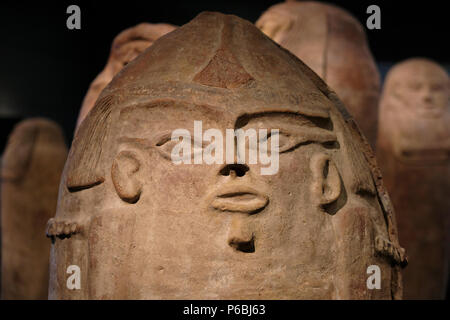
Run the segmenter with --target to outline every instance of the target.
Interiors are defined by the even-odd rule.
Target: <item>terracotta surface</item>
[[[377,155],[386,184],[397,212],[400,239],[407,251],[410,258],[410,264],[404,273],[404,298],[409,299],[435,299],[444,298],[448,274],[449,217],[450,211],[449,191],[450,187],[450,168],[449,164],[450,140],[449,78],[445,70],[432,61],[420,58],[414,58],[395,65],[388,73],[384,87],[380,110],[380,124],[377,151]]]
[[[380,91],[380,77],[375,62],[368,45],[364,29],[359,21],[346,11],[336,6],[312,1],[299,2],[295,1],[290,1],[272,6],[259,18],[256,24],[265,34],[297,56],[318,74],[335,91],[346,106],[369,141],[373,148],[375,144],[377,128],[378,106]]]
[[[172,25],[163,23],[154,24],[146,23],[142,23],[138,25],[127,29],[123,31],[114,39],[109,57],[106,65],[104,69],[94,80],[91,84],[87,93],[83,101],[79,116],[77,122],[77,128],[94,105],[100,93],[118,72],[127,64],[134,59],[155,41],[162,36],[169,32],[173,31],[176,27]]]
[[[162,38],[122,70],[106,88],[75,136],[62,179],[56,216],[48,222],[47,234],[53,239],[49,298],[55,299],[388,299],[401,297],[400,265],[406,264],[404,253],[398,244],[394,214],[370,148],[337,96],[301,61],[266,37],[251,23],[234,16],[207,12]],[[192,129],[195,120],[202,121],[203,129],[280,128],[279,172],[273,175],[260,175],[261,164],[174,164],[170,157],[171,149],[170,133],[177,128]],[[367,268],[376,264],[381,270],[381,289],[367,290]],[[79,265],[81,287],[72,291],[66,286],[68,265]]]
[[[45,235],[46,224],[49,218],[55,214],[59,182],[67,154],[67,148],[64,141],[63,134],[59,126],[50,120],[36,118],[23,121],[16,125],[9,138],[3,157],[1,172],[1,194],[2,268],[1,295],[2,299],[48,299],[48,278],[50,244]]]

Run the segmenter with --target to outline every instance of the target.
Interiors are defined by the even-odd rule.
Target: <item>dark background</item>
[[[55,120],[64,128],[67,142],[70,143],[81,103],[90,83],[105,65],[113,38],[124,29],[142,22],[164,22],[180,25],[187,23],[199,13],[206,10],[234,14],[253,22],[270,6],[282,1],[239,1],[235,0],[207,1],[133,1],[73,1],[52,2],[40,1],[2,1],[0,7],[0,154],[14,124],[22,118],[40,116]],[[370,4],[377,4],[381,9],[381,30],[366,30],[370,46],[383,76],[391,65],[409,57],[422,56],[434,59],[449,69],[450,61],[448,43],[448,14],[444,1],[423,1],[416,4],[410,1],[362,1],[326,1],[338,5],[348,10],[365,26],[368,15],[365,11]],[[81,30],[67,30],[66,25],[66,9],[72,3],[81,7]]]

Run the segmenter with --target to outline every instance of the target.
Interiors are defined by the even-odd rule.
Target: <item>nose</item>
[[[427,87],[428,88],[424,88],[423,99],[426,102],[432,102],[432,92],[431,88]]]
[[[236,177],[234,176],[242,177],[249,171],[249,167],[245,164],[226,164],[219,172],[219,174],[223,176],[231,176]]]

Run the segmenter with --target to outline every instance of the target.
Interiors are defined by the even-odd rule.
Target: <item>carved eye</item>
[[[289,132],[281,130],[277,131],[272,130],[268,132],[267,137],[260,137],[259,144],[262,152],[266,150],[270,152],[272,147],[272,143],[276,142],[272,140],[278,137],[278,153],[283,153],[292,151],[305,144],[309,142],[317,142],[322,144],[326,144],[336,141],[336,136],[332,133],[319,128],[306,128],[308,129],[296,132]]]
[[[431,86],[431,91],[434,92],[444,91],[444,89],[445,89],[443,85],[439,84],[434,84],[432,85]]]
[[[176,136],[172,139],[171,133],[166,133],[159,137],[156,141],[155,146],[162,156],[168,160],[175,161],[181,161],[186,162],[189,160],[193,160],[195,154],[201,154],[203,151],[203,147],[201,142],[197,143],[192,137],[189,132],[185,132],[187,133],[180,134]],[[171,156],[174,151],[174,157]]]
[[[261,135],[259,140],[259,144],[260,152],[272,152],[272,147],[276,147],[276,141],[273,139],[278,139],[278,153],[282,153],[289,150],[295,146],[295,140],[293,136],[286,132],[270,130],[266,135]]]
[[[422,84],[419,82],[413,82],[409,84],[409,88],[412,90],[416,91],[421,89],[422,88]]]

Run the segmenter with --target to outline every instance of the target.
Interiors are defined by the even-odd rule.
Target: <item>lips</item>
[[[222,190],[212,201],[211,205],[214,209],[222,211],[237,212],[252,214],[259,212],[266,207],[269,201],[268,197],[264,195],[253,189],[244,187],[238,187],[230,187],[225,190]]]

